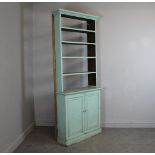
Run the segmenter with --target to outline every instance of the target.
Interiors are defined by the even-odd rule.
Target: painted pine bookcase
[[[57,118],[57,141],[61,144],[66,145],[70,145],[78,142],[101,132],[100,121],[100,95],[101,89],[97,85],[97,63],[96,32],[96,21],[98,17],[93,15],[61,9],[56,9],[58,10],[52,11],[53,27],[53,42],[54,72],[55,90]]]

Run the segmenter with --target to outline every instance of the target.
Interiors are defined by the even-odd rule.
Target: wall
[[[20,3],[0,3],[0,22],[1,20],[0,29],[0,152],[11,152],[21,143],[24,138],[31,130],[33,126],[34,119],[33,118],[33,98],[32,71],[29,65],[31,62],[30,56],[27,56],[33,51],[30,51],[30,46],[29,37],[25,36],[26,26],[23,30],[23,22],[27,22],[25,23],[32,27],[32,21],[26,10],[21,9]],[[28,18],[30,19],[28,23]],[[23,57],[25,54],[25,58]]]
[[[28,121],[27,123],[32,121],[34,118],[34,104],[33,85],[33,7],[32,3],[25,3],[21,5],[21,13],[22,11],[21,19],[22,29],[21,33],[22,45],[22,54],[23,76],[23,90],[24,96],[23,94],[25,104],[23,114],[25,118],[25,120],[29,120]]]
[[[97,39],[98,43],[99,72],[100,70],[99,81],[100,85],[103,89],[102,93],[101,114],[101,122],[103,126],[108,127],[155,127],[155,115],[154,111],[155,107],[155,97],[154,92],[155,80],[155,73],[154,69],[155,63],[154,59],[155,55],[155,28],[155,3],[35,3],[34,6],[34,70],[34,85],[35,107],[35,117],[37,125],[54,125],[53,92],[52,64],[51,25],[51,10],[58,8],[62,8],[89,13],[101,16],[97,24],[98,35]]]

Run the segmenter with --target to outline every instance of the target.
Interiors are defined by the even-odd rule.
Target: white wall
[[[25,120],[32,121],[34,118],[34,104],[33,85],[33,7],[32,3],[25,3],[21,5],[22,17],[21,16],[22,23],[22,30],[21,34],[22,40],[22,54],[23,76],[23,82],[24,99],[25,105],[23,113]]]
[[[58,8],[63,8],[92,14],[101,16],[97,25],[98,35],[97,39],[98,41],[98,49],[100,77],[100,85],[103,89],[102,93],[101,114],[101,121],[103,126],[110,127],[155,127],[155,97],[154,93],[155,81],[155,70],[154,72],[155,63],[154,59],[155,55],[155,3],[35,3],[34,6],[34,58],[34,85],[35,107],[35,117],[37,125],[50,125],[54,124],[53,95],[52,61],[51,28],[51,10]]]
[[[32,74],[32,70],[30,70],[29,63],[31,63],[31,58],[27,55],[33,51],[30,51],[30,43],[28,43],[29,37],[25,38],[24,39],[25,33],[23,33],[22,22],[25,22],[25,16],[23,11],[22,11],[19,3],[0,3],[0,63],[0,152],[12,152],[24,138],[27,133],[29,132],[33,125],[33,96]],[[30,21],[25,23],[32,25],[31,19]],[[25,55],[25,58],[22,56]]]

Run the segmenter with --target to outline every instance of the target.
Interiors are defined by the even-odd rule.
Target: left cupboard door
[[[84,111],[83,113],[84,105],[84,96],[79,94],[78,95],[74,95],[68,96],[66,100],[67,112],[67,118],[68,136],[67,135],[68,139],[70,139],[75,138],[79,136],[84,134]]]

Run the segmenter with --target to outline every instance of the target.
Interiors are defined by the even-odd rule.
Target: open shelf
[[[96,50],[94,45],[79,45],[75,44],[77,45],[73,44],[62,44],[62,57],[80,57],[78,58],[85,57],[90,57],[94,58],[92,57],[96,58]]]
[[[78,57],[74,56],[76,57],[68,56],[70,57],[61,57],[64,59],[95,59],[97,57]]]
[[[77,43],[80,44],[85,44],[87,45],[91,43],[91,44],[95,44],[95,33],[80,33],[76,31],[61,31],[62,42],[63,41],[71,42],[73,45],[74,41],[77,45]]]
[[[62,44],[62,57],[87,57],[88,56],[87,51],[88,48],[87,45],[81,45],[67,44]],[[91,57],[95,57],[95,54],[91,56]],[[88,45],[91,46],[95,46],[93,45]]]
[[[90,30],[78,28],[70,27],[62,27],[61,29],[64,31],[74,32],[87,33],[95,33],[95,31],[94,30]]]
[[[96,72],[77,72],[73,73],[63,73],[63,76],[68,76],[77,75],[90,74],[96,74]]]
[[[82,45],[95,45],[95,43],[82,42],[78,42],[70,41],[62,41],[62,44],[69,44]]]
[[[62,60],[63,66],[63,73],[78,73],[89,72],[93,72],[97,71],[95,69],[90,71],[88,71],[88,59],[79,59],[76,58],[72,59],[64,59]]]
[[[78,74],[74,76],[63,76],[63,90],[71,90],[69,91],[74,90],[79,90],[84,88],[84,89],[92,86],[96,86],[96,81],[95,79],[94,83],[91,83],[89,76],[90,75],[94,76],[95,77],[96,77],[96,73],[91,73],[93,74]]]
[[[77,17],[69,15],[63,15],[62,13],[61,17],[62,21],[62,26],[65,27],[69,27],[80,28],[84,29],[82,28],[89,30],[95,31],[95,20],[88,19],[82,18]]]

